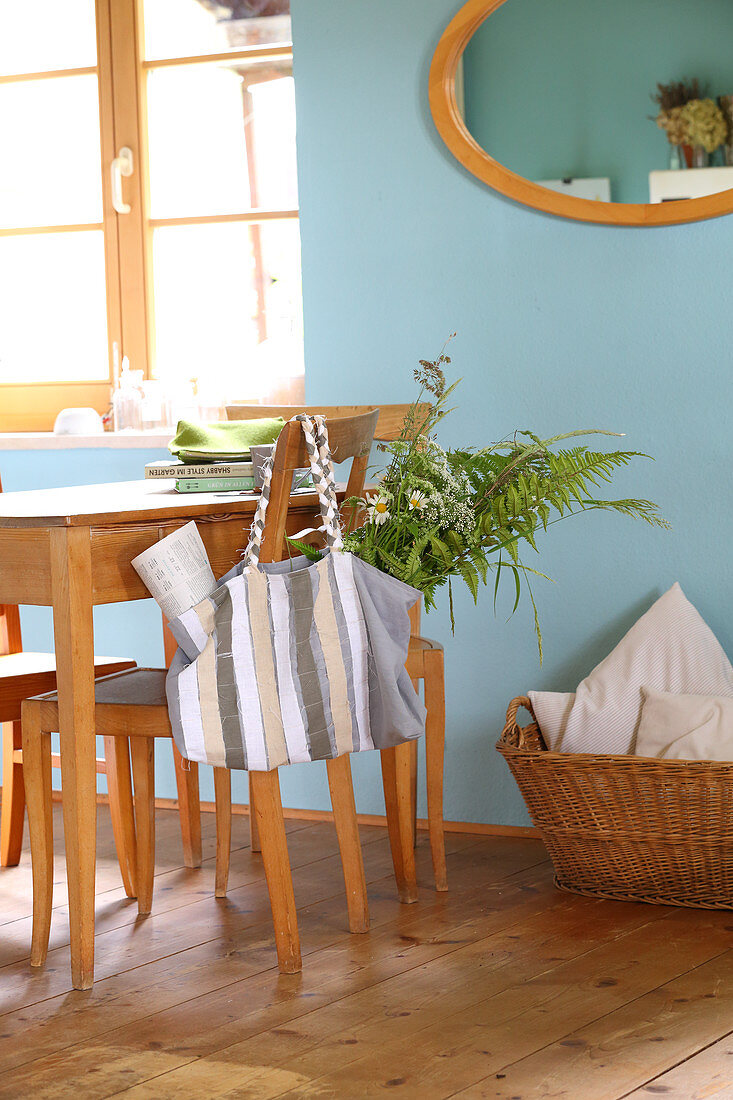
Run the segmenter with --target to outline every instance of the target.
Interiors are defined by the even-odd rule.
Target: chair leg
[[[366,933],[369,928],[368,902],[362,852],[359,836],[349,754],[327,761],[328,779],[346,889],[350,933]]]
[[[249,773],[249,801],[250,841],[250,845],[252,853],[262,853],[257,816],[254,808],[255,798],[253,788],[252,773]]]
[[[25,800],[23,778],[23,763],[14,760],[14,752],[21,749],[21,721],[2,724],[3,752],[3,773],[2,804],[0,808],[0,867],[15,866],[19,864],[22,844],[25,810]]]
[[[436,889],[442,891],[448,890],[444,835],[443,806],[444,757],[445,739],[445,694],[443,653],[439,650],[425,652],[425,701],[427,713],[425,743],[429,834]]]
[[[418,781],[418,741],[409,741],[410,757],[410,783],[411,817],[413,849],[417,844],[417,803]]]
[[[134,737],[129,737],[130,745],[134,786],[135,819],[137,839],[137,885],[138,911],[141,916],[151,913],[152,905],[155,859],[154,739],[150,737]]]
[[[127,738],[109,736],[104,738],[105,763],[111,820],[116,849],[125,892],[129,898],[136,898],[137,855],[129,744]]]
[[[277,769],[267,772],[250,772],[251,789],[255,796],[254,805],[262,848],[262,853],[272,912],[279,968],[282,973],[293,974],[302,971],[302,964],[291,870],[289,861],[281,799],[278,773]]]
[[[418,749],[417,742],[411,742],[411,785],[412,813],[413,847],[417,846],[417,799],[418,777]],[[418,601],[409,611],[410,626],[412,636],[419,636],[421,632],[422,601]],[[412,682],[415,690],[419,695],[419,680],[413,678]]]
[[[33,895],[33,916],[31,958],[31,966],[38,967],[43,966],[47,957],[50,932],[53,894],[53,831],[52,798],[51,743],[50,734],[42,733],[40,726],[40,705],[26,702],[22,709],[22,740],[32,865]]]
[[[187,763],[184,768],[182,758],[176,746],[172,744],[183,849],[184,865],[190,868],[200,867],[202,862],[201,819],[198,768],[196,763]],[[167,623],[163,617],[163,635],[165,663],[168,668],[178,647]]]
[[[230,865],[232,822],[231,776],[229,769],[216,766],[213,770],[215,793],[217,841],[216,856],[215,887],[215,897],[220,898],[226,897]]]
[[[409,742],[380,751],[386,813],[395,877],[400,901],[407,904],[418,901],[418,894],[412,833],[410,784],[411,771]]]
[[[201,867],[202,859],[201,821],[198,763],[193,762],[184,762],[175,744],[172,743],[179,810],[180,823],[182,835],[184,862],[186,867],[195,868]]]

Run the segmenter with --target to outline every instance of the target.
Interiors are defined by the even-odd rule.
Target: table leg
[[[50,531],[51,579],[58,692],[64,827],[68,885],[72,980],[74,988],[85,989],[92,987],[94,974],[94,926],[96,835],[96,758],[94,708],[94,668],[90,529],[86,527],[58,527]]]

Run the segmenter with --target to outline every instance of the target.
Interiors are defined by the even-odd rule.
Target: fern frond
[[[286,535],[286,541],[308,559],[315,562],[320,561],[324,554],[315,547]]]

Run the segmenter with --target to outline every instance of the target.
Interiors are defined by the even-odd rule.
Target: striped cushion
[[[612,651],[579,686],[575,695],[541,692],[529,693],[544,738],[550,750],[574,753],[626,754],[634,751],[643,701],[642,686],[655,691],[733,697],[733,668],[716,637],[676,583],[635,624]]]

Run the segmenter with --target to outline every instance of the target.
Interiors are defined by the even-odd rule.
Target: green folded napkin
[[[171,453],[185,462],[195,462],[209,459],[240,458],[248,456],[251,445],[271,444],[276,440],[284,426],[284,420],[279,417],[248,420],[219,422],[206,424],[183,420],[178,422],[175,438],[168,445]]]

